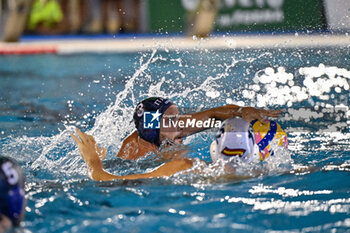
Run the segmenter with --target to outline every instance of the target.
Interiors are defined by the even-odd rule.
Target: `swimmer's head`
[[[173,140],[176,138],[176,132],[160,132],[162,131],[160,126],[163,115],[167,114],[166,111],[168,112],[171,111],[170,115],[178,112],[177,107],[169,100],[164,98],[158,97],[152,97],[144,100],[139,103],[136,108],[133,117],[138,134],[142,139],[158,146],[160,146],[160,141],[166,138]]]
[[[12,224],[15,226],[19,225],[20,221],[23,219],[25,211],[25,206],[26,202],[25,199],[24,184],[25,180],[22,171],[16,162],[8,158],[2,157],[0,155],[0,214],[6,217],[11,220]]]
[[[234,162],[237,159],[246,162],[251,162],[255,149],[255,140],[254,133],[249,123],[244,120],[240,118],[231,118],[224,121],[221,127],[216,136],[216,140],[211,144],[210,151],[211,156],[213,161],[215,162],[220,159],[226,161]]]

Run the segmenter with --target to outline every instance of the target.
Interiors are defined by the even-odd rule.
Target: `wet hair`
[[[162,115],[173,103],[169,100],[164,98],[158,97],[152,97],[144,100],[137,104],[133,117],[135,125],[136,128],[139,136],[143,139],[149,142],[158,146],[160,146],[159,137],[160,131],[160,127],[158,128],[146,128],[144,123],[145,119],[144,115],[146,111],[147,112],[157,112],[161,114]]]

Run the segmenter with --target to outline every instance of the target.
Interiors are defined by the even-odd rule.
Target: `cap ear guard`
[[[25,199],[24,186],[24,177],[22,171],[18,165],[13,161],[7,158],[0,157],[0,213],[8,217],[12,221],[13,225],[17,226],[20,222],[24,216],[26,203]]]
[[[136,107],[133,117],[136,129],[140,138],[144,139],[144,140],[149,142],[158,146],[160,146],[159,138],[160,130],[161,129],[145,129],[144,126],[144,117],[143,119],[144,112],[156,112],[158,109],[161,114],[163,114],[173,103],[169,100],[164,98],[158,97],[150,97],[140,102]]]
[[[226,127],[225,121],[224,121],[221,126],[219,130],[216,135],[216,145],[220,144],[219,143],[219,138],[220,140],[223,135],[224,135],[225,131],[225,125]]]
[[[138,134],[141,138],[149,142],[158,146],[160,145],[159,139],[159,135],[160,131],[159,129],[144,129],[143,125],[145,121],[141,120],[134,124],[138,124],[138,127],[136,127]]]
[[[224,121],[216,136],[215,144],[212,145],[211,150],[211,156],[214,162],[218,159],[222,159],[230,162],[233,158],[237,158],[247,162],[251,161],[254,153],[255,148],[255,139],[254,134],[248,122],[240,118],[231,118]],[[215,157],[212,148],[215,146]]]
[[[24,191],[23,189],[19,187],[15,187],[11,192],[8,199],[9,205],[9,212],[12,217],[11,219],[14,225],[17,227],[24,216],[24,210],[25,204]]]
[[[217,161],[216,152],[217,147],[215,139],[211,144],[210,149],[210,153],[212,161],[215,162]]]

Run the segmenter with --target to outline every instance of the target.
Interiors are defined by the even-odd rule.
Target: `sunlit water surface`
[[[104,54],[14,56],[0,57],[0,154],[16,159],[24,169],[27,177],[26,191],[28,202],[27,212],[23,227],[25,231],[38,232],[204,232],[228,232],[232,231],[253,232],[293,231],[313,232],[337,230],[350,231],[350,175],[349,86],[350,82],[349,49],[345,48],[308,49],[231,50],[217,51],[206,50],[182,51],[165,51],[160,49],[142,53]],[[133,131],[132,113],[137,102],[149,96],[159,96],[168,97],[186,112],[230,104],[285,110],[283,115],[277,120],[288,133],[289,141],[289,152],[278,153],[268,161],[254,165],[265,171],[265,175],[245,180],[237,180],[222,176],[222,171],[198,160],[210,161],[209,146],[215,135],[215,131],[204,132],[187,138],[184,143],[190,147],[189,157],[198,158],[196,165],[200,173],[179,174],[169,178],[133,181],[95,182],[87,178],[85,165],[69,133],[77,126],[93,135],[99,144],[108,148],[108,155],[104,163],[107,170],[116,174],[126,174],[144,172],[162,164],[150,159],[135,161],[120,160],[115,157],[122,140]],[[309,168],[305,171],[292,172],[299,168]]]

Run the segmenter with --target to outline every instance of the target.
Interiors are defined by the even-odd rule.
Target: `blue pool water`
[[[350,231],[350,141],[349,118],[350,52],[348,48],[333,47],[329,48],[245,50],[152,51],[139,53],[18,56],[0,56],[0,154],[16,159],[24,169],[27,177],[26,191],[28,202],[26,217],[22,227],[29,232],[244,232],[291,232]],[[107,170],[116,174],[144,172],[161,164],[150,159],[131,161],[114,158],[122,141],[135,128],[130,118],[136,103],[147,96],[167,96],[186,112],[234,103],[241,105],[284,110],[283,115],[277,120],[288,133],[290,151],[276,154],[274,160],[257,165],[263,167],[267,174],[242,181],[225,177],[210,165],[198,161],[196,165],[202,172],[176,175],[170,178],[132,181],[95,182],[86,177],[86,168],[73,141],[69,136],[75,126],[92,134],[100,145],[108,148],[108,156],[104,163]],[[186,138],[185,143],[191,148],[188,156],[210,162],[209,146],[215,135],[213,130]],[[298,172],[290,172],[299,168],[309,168]]]

